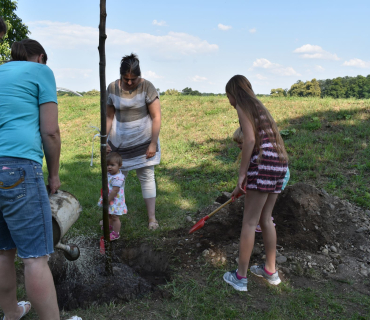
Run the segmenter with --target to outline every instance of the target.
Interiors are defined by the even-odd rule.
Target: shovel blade
[[[193,233],[195,231],[200,229],[204,226],[205,222],[205,217],[200,220],[190,229],[189,234]]]

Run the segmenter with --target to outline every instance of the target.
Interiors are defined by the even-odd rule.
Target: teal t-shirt
[[[42,164],[43,155],[42,142],[40,133],[39,116],[39,105],[49,102],[57,102],[56,85],[54,75],[48,66],[34,62],[22,61],[11,61],[0,66],[0,157],[14,157],[28,159],[35,161]]]

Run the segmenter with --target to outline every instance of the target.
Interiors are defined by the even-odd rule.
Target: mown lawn
[[[164,232],[185,226],[185,216],[211,204],[222,191],[232,191],[237,179],[238,164],[236,160],[239,150],[230,138],[239,124],[235,110],[229,105],[226,97],[162,96],[161,101],[163,122],[160,136],[162,151],[162,162],[156,169],[157,193],[157,217],[162,228],[154,233],[147,230],[146,208],[142,200],[140,186],[134,172],[129,173],[125,191],[129,214],[122,218],[122,229],[123,241],[146,241],[160,236]],[[326,189],[330,193],[370,210],[370,100],[347,100],[295,98],[267,98],[261,98],[275,119],[285,141],[290,160],[291,179],[289,183],[304,182]],[[221,268],[208,268],[204,271],[205,283],[199,284],[186,277],[176,277],[166,288],[174,294],[170,300],[154,301],[148,297],[122,305],[114,304],[76,311],[84,319],[243,319],[315,319],[322,317],[328,319],[348,319],[348,314],[352,314],[352,319],[370,319],[369,296],[353,293],[345,295],[329,284],[313,289],[295,289],[288,283],[280,286],[277,290],[266,289],[269,309],[259,309],[253,305],[253,286],[247,295],[240,294],[223,283],[221,274],[225,271]],[[59,97],[59,103],[61,132],[63,140],[60,175],[63,189],[75,195],[82,204],[83,210],[79,220],[68,233],[69,237],[82,234],[98,238],[101,232],[98,223],[101,218],[101,209],[97,206],[101,185],[99,138],[94,140],[94,165],[90,167],[92,139],[96,132],[91,126],[100,127],[99,97]],[[33,312],[28,319],[37,319]],[[19,296],[25,292],[20,290]]]
[[[182,226],[186,212],[193,212],[209,204],[223,191],[231,191],[236,183],[238,166],[236,159],[240,151],[231,139],[233,132],[239,126],[235,110],[229,105],[226,97],[163,96],[161,100],[163,121],[160,137],[162,150],[162,160],[160,165],[156,167],[156,178],[158,191],[157,204],[157,214],[163,230],[170,230]],[[290,183],[305,182],[327,190],[328,192],[370,209],[370,124],[370,100],[349,100],[290,98],[263,98],[262,100],[273,115],[284,138],[290,159],[291,178]],[[99,97],[61,97],[59,101],[61,134],[63,140],[60,175],[63,189],[68,190],[79,199],[84,209],[81,218],[71,231],[81,233],[100,232],[97,223],[100,218],[100,209],[96,205],[101,185],[100,156],[99,138],[94,139],[94,166],[90,167],[92,139],[96,132],[91,126],[100,127]],[[129,214],[123,218],[124,226],[123,232],[129,240],[149,235],[146,229],[146,209],[142,200],[139,182],[135,177],[135,172],[130,172],[125,189]]]

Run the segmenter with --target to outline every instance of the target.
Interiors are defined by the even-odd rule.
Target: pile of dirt
[[[319,190],[312,186],[301,183],[298,183],[293,186],[287,187],[278,199],[274,209],[273,215],[277,226],[277,235],[280,244],[289,248],[293,248],[305,250],[311,252],[315,252],[325,245],[339,243],[343,249],[347,249],[352,246],[357,246],[365,244],[368,238],[367,235],[370,229],[369,216],[360,208],[353,205],[346,201],[341,201],[339,198],[331,196],[324,190]]]
[[[273,215],[276,226],[278,243],[277,250],[277,265],[281,272],[318,277],[323,276],[341,277],[346,281],[361,281],[362,277],[370,277],[370,212],[329,194],[325,191],[303,183],[298,183],[286,188],[279,197],[274,208]],[[204,227],[190,236],[190,242],[197,242],[196,246],[200,249],[198,254],[206,258],[212,263],[228,262],[235,265],[238,257],[238,240],[240,233],[244,202],[244,198],[239,198],[234,202],[220,210],[217,214],[207,221]],[[260,263],[265,259],[262,235],[256,232],[255,246],[251,259],[251,263]],[[231,194],[225,193],[212,205],[206,208],[192,217],[193,223],[214,210],[229,198]]]

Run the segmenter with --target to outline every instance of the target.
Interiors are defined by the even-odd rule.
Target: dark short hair
[[[107,156],[107,163],[115,162],[119,164],[119,167],[123,166],[122,165],[122,158],[120,154],[116,152],[110,152]]]
[[[137,55],[133,53],[130,54],[132,55],[127,55],[122,58],[120,68],[120,74],[123,75],[127,75],[125,74],[131,73],[139,77],[140,75],[141,77],[140,63]]]
[[[0,19],[0,33],[4,33],[2,32],[6,33],[7,31],[7,26],[5,22],[1,16]]]
[[[23,40],[16,42],[14,42],[11,48],[11,53],[12,61],[28,61],[28,59],[36,55],[44,54],[44,57],[43,61],[46,65],[47,59],[47,55],[44,49],[41,45],[40,43],[35,40],[29,39],[23,39]]]

